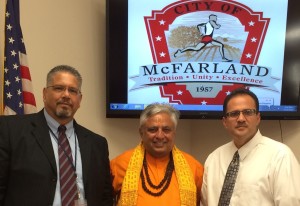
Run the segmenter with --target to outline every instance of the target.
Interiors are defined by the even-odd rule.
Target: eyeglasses
[[[62,93],[66,91],[67,90],[69,91],[67,92],[71,95],[76,96],[82,93],[81,92],[78,88],[64,86],[62,85],[51,85],[53,86],[48,86],[45,88],[52,88],[53,91],[57,93]]]
[[[257,111],[254,109],[245,109],[241,111],[236,110],[238,111],[235,111],[229,112],[225,114],[225,117],[232,118],[238,118],[240,115],[240,113],[244,114],[242,115],[246,117],[252,116],[257,114]]]

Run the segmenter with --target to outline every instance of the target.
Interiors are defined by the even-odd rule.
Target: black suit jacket
[[[27,115],[1,116],[0,119],[0,206],[47,206],[53,204],[56,185],[58,176],[54,153],[46,120],[42,109],[39,113]],[[85,197],[89,206],[101,206],[112,205],[112,191],[108,153],[108,147],[106,139],[81,126],[74,121],[74,125],[81,153],[83,178],[85,193]]]

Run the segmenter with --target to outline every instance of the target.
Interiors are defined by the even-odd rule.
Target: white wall
[[[21,0],[21,23],[29,61],[37,103],[39,109],[43,108],[42,95],[42,89],[45,85],[46,73],[54,66],[60,64],[69,64],[77,68],[81,73],[83,77],[83,99],[81,107],[76,116],[76,120],[83,125],[108,138],[111,159],[125,150],[135,146],[139,142],[138,129],[138,119],[106,119],[105,114],[105,34],[105,0]],[[224,130],[220,120],[180,120],[179,127],[177,133],[177,146],[182,149],[192,154],[203,163],[207,156],[213,149],[230,140]],[[300,161],[300,121],[263,121],[261,124],[261,132],[277,140],[282,141],[291,147]]]

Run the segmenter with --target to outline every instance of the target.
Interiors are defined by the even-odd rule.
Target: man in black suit
[[[112,191],[108,153],[108,146],[105,138],[77,124],[73,117],[80,105],[82,97],[81,90],[82,80],[81,76],[77,70],[69,66],[62,65],[54,68],[47,75],[47,84],[43,91],[44,109],[35,114],[24,115],[4,116],[0,117],[0,206],[45,206],[49,205],[58,206],[73,206],[75,201],[79,201],[86,202],[88,206],[101,206],[112,205]],[[61,193],[60,170],[59,162],[61,158],[58,151],[61,146],[58,136],[59,136],[58,127],[63,124],[66,128],[66,135],[71,148],[72,155],[67,158],[72,166],[73,172],[77,179],[74,183],[76,187],[74,200],[67,204],[62,203],[63,195]]]

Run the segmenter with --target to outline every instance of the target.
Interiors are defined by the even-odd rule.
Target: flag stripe
[[[22,78],[27,79],[31,81],[31,77],[29,68],[25,66],[21,65],[21,74]]]
[[[34,95],[30,92],[23,91],[24,102],[26,102],[28,104],[35,105],[35,99]]]
[[[24,113],[27,114],[33,113],[36,112],[36,107],[32,104],[25,104],[24,102]]]
[[[22,81],[22,85],[23,91],[31,92],[32,90],[32,85],[30,80],[26,79],[23,78]]]

